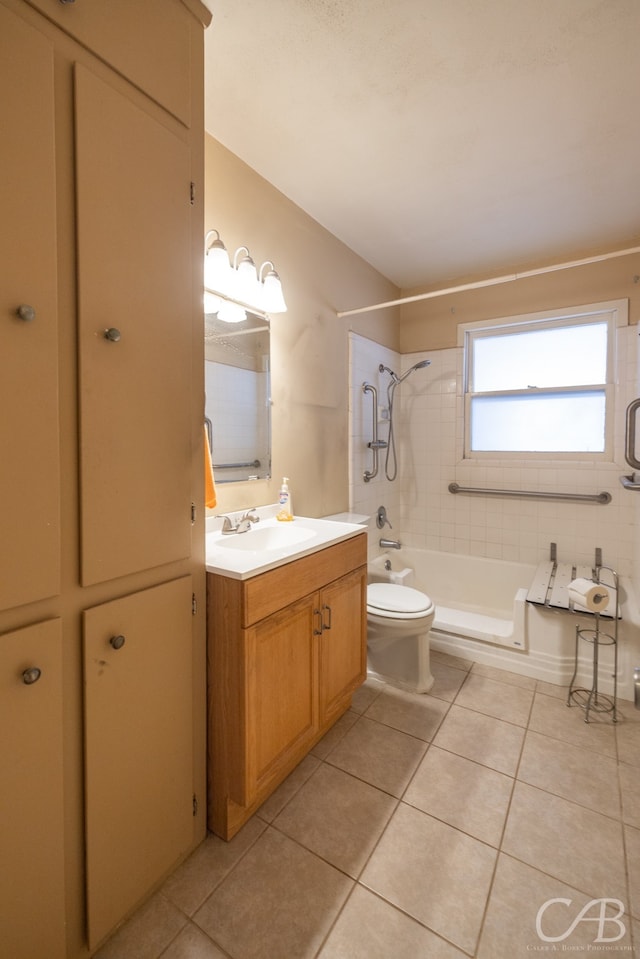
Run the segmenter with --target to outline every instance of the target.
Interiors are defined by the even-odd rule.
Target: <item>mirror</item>
[[[216,484],[269,478],[271,474],[271,440],[270,335],[268,322],[265,318],[247,312],[246,319],[232,323],[221,321],[216,314],[205,314],[205,421],[208,432]]]

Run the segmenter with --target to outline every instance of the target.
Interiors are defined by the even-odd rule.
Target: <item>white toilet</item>
[[[367,588],[367,640],[369,672],[392,685],[418,693],[427,693],[435,681],[430,671],[429,632],[435,616],[435,605],[425,593],[411,587],[385,582],[371,582]]]

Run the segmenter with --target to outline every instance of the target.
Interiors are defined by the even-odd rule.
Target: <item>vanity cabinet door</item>
[[[191,576],[187,576],[84,611],[85,697],[85,780],[88,929],[92,949],[150,890],[159,877],[168,872],[193,842],[192,649],[191,633],[192,605]]]
[[[247,793],[243,803],[249,805],[259,794],[266,795],[271,785],[282,780],[284,771],[293,768],[315,738],[318,728],[316,661],[317,596],[306,597],[246,630],[245,644],[247,739]]]
[[[0,753],[4,773],[0,793],[0,954],[15,959],[33,959],[37,956],[60,959],[66,956],[64,842],[61,623],[56,618],[0,636]]]
[[[366,675],[366,537],[365,533],[243,581],[216,574],[207,575],[208,647],[209,769],[208,820],[210,830],[229,840],[305,756],[310,749],[349,706],[351,695]]]
[[[366,566],[336,581],[322,590],[320,597],[320,607],[322,615],[322,631],[319,643],[319,656],[320,724],[324,725],[345,710],[345,702],[366,677],[366,587],[367,583]]]
[[[0,410],[0,447],[2,459],[0,479],[0,611],[57,595],[60,589],[59,557],[60,553],[59,487],[58,345],[53,50],[48,38],[0,5],[0,171]]]
[[[190,235],[190,152],[188,143],[137,105],[85,68],[75,64],[78,224],[78,283],[80,359],[80,441],[82,549],[81,564],[83,586],[102,582],[189,557],[191,550],[191,387],[192,369]]]

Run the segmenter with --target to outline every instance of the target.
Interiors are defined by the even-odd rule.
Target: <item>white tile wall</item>
[[[379,502],[385,504],[396,524],[392,533],[406,545],[529,563],[548,558],[550,542],[557,542],[559,560],[592,564],[596,546],[603,549],[603,561],[623,575],[631,575],[637,536],[638,494],[624,490],[618,476],[630,472],[624,461],[625,406],[638,394],[638,327],[632,325],[618,330],[615,441],[615,464],[586,460],[572,462],[511,460],[463,461],[462,349],[458,348],[401,356],[359,335],[351,333],[351,475],[350,480],[351,508],[359,512],[374,512]],[[382,453],[379,477],[366,484],[362,481],[362,469],[370,468],[371,454],[366,445],[371,429],[371,397],[362,395],[362,383],[366,380],[379,387],[379,403],[385,403],[388,374],[378,374],[379,362],[402,371],[424,357],[431,359],[431,367],[414,372],[396,391],[396,437],[400,465],[396,482],[390,484],[384,477]],[[613,502],[603,505],[448,493],[450,482],[473,487],[592,493],[609,490]],[[381,437],[386,439],[386,426],[380,426]]]
[[[257,458],[261,461],[263,471],[268,468],[269,456],[268,417],[256,418],[256,408],[264,408],[267,400],[267,373],[260,373],[208,360],[205,364],[205,415],[211,419],[213,424],[212,455],[214,463],[250,462]],[[232,470],[215,477],[219,481],[235,479]]]
[[[400,354],[358,334],[350,333],[350,407],[349,411],[350,437],[350,510],[370,516],[369,539],[370,552],[379,553],[378,540],[381,536],[398,539],[401,534],[401,485],[399,479],[392,484],[385,479],[385,450],[378,451],[378,476],[364,483],[363,471],[373,469],[373,454],[366,444],[371,441],[373,432],[373,395],[363,393],[362,385],[366,382],[377,388],[378,432],[379,439],[387,441],[388,435],[388,420],[384,417],[387,406],[387,388],[390,378],[388,374],[379,372],[379,365],[383,364],[396,371],[400,370]],[[392,528],[385,527],[384,533],[376,528],[375,517],[380,504],[385,506]]]

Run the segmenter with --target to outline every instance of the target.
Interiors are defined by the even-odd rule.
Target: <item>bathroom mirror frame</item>
[[[247,311],[246,319],[237,323],[224,322],[215,314],[205,314],[204,334],[205,346],[205,423],[209,437],[216,485],[267,479],[271,478],[271,385],[270,330],[268,317]]]

